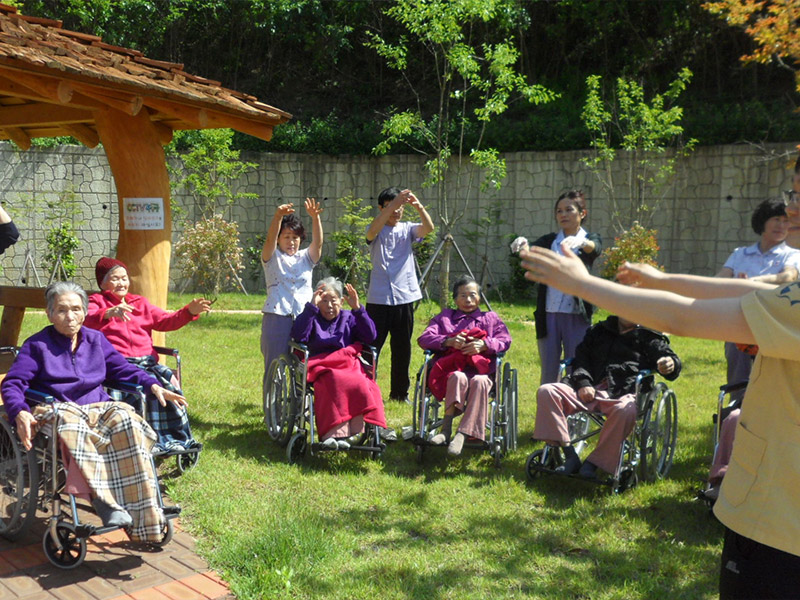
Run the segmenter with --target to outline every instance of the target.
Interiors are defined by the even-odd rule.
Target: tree
[[[177,133],[168,151],[171,156],[180,157],[184,168],[179,170],[170,167],[170,174],[178,178],[173,183],[173,191],[183,190],[192,197],[200,212],[198,221],[186,223],[180,239],[175,247],[176,254],[185,276],[194,280],[201,291],[207,294],[216,295],[229,283],[234,283],[244,291],[238,276],[243,267],[237,224],[226,220],[223,213],[238,200],[257,197],[257,194],[234,189],[234,183],[238,177],[255,168],[258,164],[240,161],[240,152],[231,148],[233,132],[227,129]]]
[[[594,74],[586,79],[588,93],[582,115],[583,123],[592,136],[591,146],[594,153],[581,161],[590,169],[604,189],[611,205],[612,224],[620,234],[633,222],[638,222],[647,227],[655,208],[664,195],[674,177],[677,160],[694,150],[696,139],[684,141],[682,124],[683,108],[674,104],[691,79],[692,73],[684,67],[664,94],[654,94],[648,102],[642,84],[621,77],[617,79],[615,91],[611,100],[605,100],[601,77]],[[618,150],[626,151],[622,156]]]
[[[446,240],[469,206],[477,187],[484,191],[492,187],[499,189],[506,172],[504,160],[495,149],[484,147],[483,142],[487,126],[493,118],[506,111],[510,102],[519,97],[535,104],[546,103],[557,95],[543,86],[529,84],[517,70],[518,54],[513,28],[522,11],[514,0],[398,0],[383,11],[400,28],[400,32],[372,33],[368,45],[379,53],[390,67],[401,72],[408,90],[412,92],[413,106],[396,109],[383,122],[382,131],[385,138],[373,151],[377,154],[384,154],[400,142],[426,157],[427,177],[422,186],[432,188],[435,208],[434,215],[441,236]],[[440,279],[442,290],[439,301],[446,304],[449,285],[449,266],[450,244],[446,242],[442,252]],[[433,80],[429,93],[423,80],[417,79],[415,73],[421,72],[414,60],[423,61]],[[469,148],[466,143],[469,135],[476,140]]]
[[[744,27],[747,34],[756,42],[757,46],[753,52],[742,56],[741,60],[747,63],[758,63],[767,64],[774,61],[795,72],[796,87],[800,92],[800,31],[797,26],[800,21],[800,0],[717,0],[703,4],[704,8],[711,13],[725,18],[730,25]]]

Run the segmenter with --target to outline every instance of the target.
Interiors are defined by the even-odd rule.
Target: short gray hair
[[[327,277],[319,281],[318,286],[322,286],[325,290],[329,290],[335,292],[341,299],[344,294],[344,290],[342,282],[338,279],[334,277]]]
[[[45,291],[45,295],[48,315],[53,312],[57,299],[64,294],[73,293],[77,294],[81,298],[84,314],[88,313],[88,297],[86,292],[78,283],[70,282],[56,281],[48,286]]]

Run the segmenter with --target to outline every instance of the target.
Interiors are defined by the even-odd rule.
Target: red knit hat
[[[121,261],[117,259],[109,257],[102,257],[97,261],[95,269],[96,279],[99,287],[102,287],[102,283],[105,277],[113,268],[118,266],[127,269],[127,266]]]

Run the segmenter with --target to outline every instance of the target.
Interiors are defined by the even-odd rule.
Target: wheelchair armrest
[[[108,388],[118,390],[122,392],[138,394],[144,394],[144,388],[142,385],[125,382],[115,382],[114,385],[109,385]]]
[[[0,354],[12,354],[16,357],[19,351],[19,347],[17,346],[4,346],[0,347]]]
[[[24,396],[26,400],[38,404],[52,404],[56,401],[55,397],[49,394],[35,390],[29,388],[25,391]]]
[[[156,353],[163,355],[175,357],[177,358],[179,355],[179,351],[177,348],[173,348],[161,346],[153,346]]]
[[[721,392],[725,393],[729,393],[743,389],[747,387],[749,383],[749,380],[743,380],[735,383],[723,385],[719,388]]]

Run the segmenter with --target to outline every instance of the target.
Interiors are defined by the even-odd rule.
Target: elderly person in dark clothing
[[[590,328],[577,348],[572,365],[572,373],[567,382],[542,385],[538,390],[536,422],[533,437],[552,445],[562,446],[567,460],[557,471],[589,478],[595,477],[597,467],[615,476],[623,442],[635,425],[637,410],[634,394],[636,374],[643,369],[657,371],[669,380],[677,379],[681,369],[681,362],[669,345],[667,338],[660,333],[616,316],[612,316]],[[567,416],[582,411],[600,411],[607,417],[595,448],[583,464],[570,444]]]

